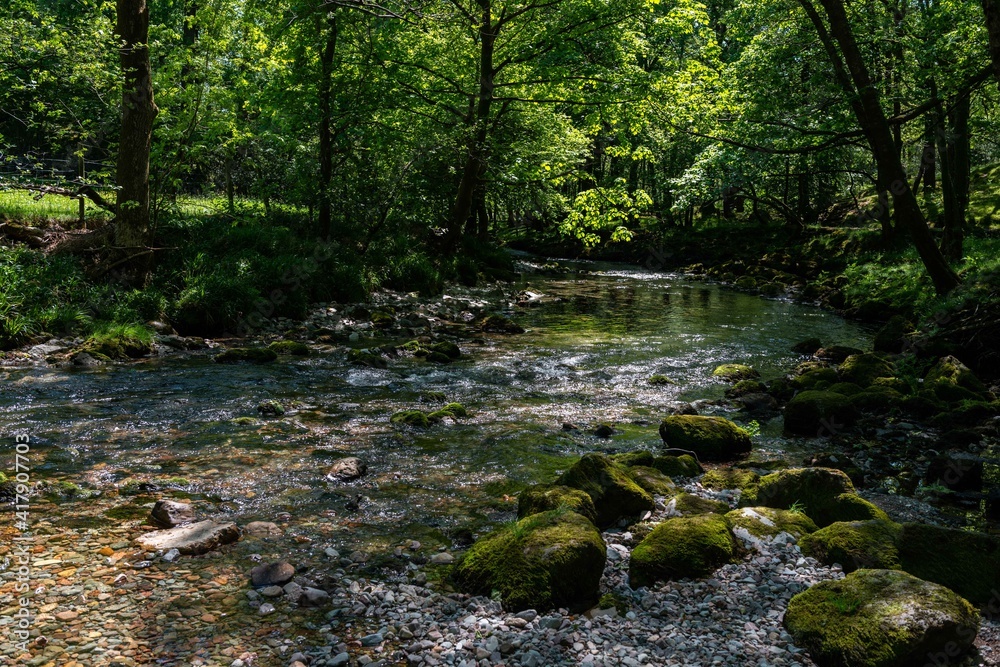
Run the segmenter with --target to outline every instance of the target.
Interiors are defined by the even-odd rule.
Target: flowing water
[[[676,276],[587,263],[586,270],[554,276],[531,275],[518,287],[546,295],[537,306],[514,313],[528,333],[511,336],[487,334],[463,341],[464,359],[442,367],[407,357],[392,361],[387,371],[348,365],[342,351],[263,365],[219,365],[205,352],[93,369],[11,369],[5,372],[0,402],[4,435],[31,434],[37,475],[76,482],[105,492],[95,499],[73,503],[111,507],[130,500],[106,491],[130,488],[126,480],[148,481],[239,521],[271,520],[285,512],[305,526],[318,521],[339,526],[339,546],[386,546],[406,537],[448,543],[457,530],[511,518],[510,497],[526,484],[549,481],[575,458],[589,451],[624,451],[661,446],[656,426],[672,402],[705,400],[703,412],[722,414],[746,423],[732,408],[711,403],[722,398],[725,385],[710,376],[717,364],[740,361],[758,368],[765,379],[785,373],[797,362],[790,346],[803,339],[817,336],[824,342],[866,347],[870,331],[822,310],[775,299],[765,299]],[[464,403],[471,416],[422,430],[390,425],[389,418],[397,409],[439,407],[444,400]],[[764,423],[755,439],[756,457],[798,462],[817,442],[782,439],[780,420]],[[350,454],[368,462],[369,474],[357,483],[339,485],[324,480],[331,461]],[[292,408],[283,418],[258,419],[256,405],[273,398]],[[619,433],[603,441],[586,430],[604,421],[614,425]],[[677,385],[651,386],[646,380],[655,373],[669,376]],[[579,431],[562,430],[564,421],[579,425]]]

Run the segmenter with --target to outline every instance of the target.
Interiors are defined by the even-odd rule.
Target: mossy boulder
[[[685,454],[680,456],[670,455],[656,456],[650,465],[664,474],[672,478],[677,477],[693,477],[703,473],[703,468],[693,456]]]
[[[636,546],[631,555],[629,574],[631,588],[651,585],[655,582],[689,577],[694,578],[709,575],[723,565],[732,561],[738,550],[735,540],[724,517],[716,514],[708,514],[699,516],[674,518],[666,521],[655,528]]]
[[[788,378],[781,377],[770,381],[767,385],[767,393],[780,401],[786,401],[792,398],[796,394],[796,389]]]
[[[987,534],[914,523],[905,523],[902,528],[898,544],[901,568],[913,575],[946,586],[974,603],[987,603],[1000,587],[1000,539]]]
[[[848,475],[842,471],[830,468],[815,467],[783,470],[762,477],[755,493],[747,493],[740,499],[743,506],[760,505],[782,509],[797,508],[806,513],[818,526],[823,527],[838,521],[862,520],[878,518],[883,519],[889,518],[883,512],[855,494],[854,486]]]
[[[644,450],[633,452],[628,452],[611,455],[611,459],[615,462],[625,467],[638,466],[652,466],[656,457],[651,452]]]
[[[786,532],[798,538],[816,531],[818,527],[805,513],[766,507],[744,507],[727,513],[725,517],[732,529],[743,528],[756,537],[772,537],[782,532]]]
[[[267,348],[280,355],[303,356],[309,356],[311,352],[309,346],[298,341],[284,340],[272,342]]]
[[[883,352],[896,354],[901,353],[905,345],[908,335],[914,332],[914,327],[906,318],[899,315],[894,315],[888,321],[877,333],[874,339],[873,346],[875,352]]]
[[[596,525],[597,521],[597,514],[596,509],[589,495],[578,489],[556,485],[535,485],[524,490],[518,497],[518,518],[521,519],[531,515],[559,509],[572,511],[585,517]]]
[[[699,481],[703,487],[714,490],[739,489],[744,492],[749,489],[756,489],[760,480],[760,475],[754,471],[731,468],[718,468],[706,472]]]
[[[813,354],[822,347],[821,339],[813,337],[814,338],[809,338],[799,342],[792,346],[791,350],[799,354],[813,355]]]
[[[675,509],[684,516],[693,516],[707,514],[714,514],[723,515],[729,512],[731,508],[727,503],[709,499],[689,493],[684,492],[677,495],[672,499],[675,505]]]
[[[395,318],[392,313],[384,311],[377,311],[371,314],[371,321],[373,326],[380,329],[387,329],[392,328],[395,323]]]
[[[870,386],[877,378],[895,376],[894,366],[882,355],[874,353],[866,353],[853,355],[844,360],[839,369],[840,378],[844,381],[856,384],[864,388]]]
[[[687,415],[674,415],[664,419],[659,428],[660,435],[668,447],[692,451],[703,461],[732,461],[750,452],[752,445],[749,433],[732,422],[722,417]]]
[[[429,346],[429,350],[433,353],[441,354],[452,360],[461,358],[462,354],[458,345],[452,342],[442,341]]]
[[[900,571],[881,569],[862,569],[847,575],[844,579],[823,581],[791,599],[785,615],[784,625],[798,645],[806,649],[818,667],[911,667],[929,664],[929,657],[943,655],[947,662],[970,649],[978,631],[980,615],[967,601],[945,587],[922,580]]]
[[[434,423],[439,422],[446,418],[459,418],[468,416],[468,411],[462,404],[456,403],[449,403],[443,407],[428,414],[428,420]]]
[[[506,334],[519,334],[524,333],[525,329],[506,316],[493,314],[486,317],[481,323],[480,327],[483,332]]]
[[[822,348],[816,352],[816,357],[825,360],[835,363],[841,363],[851,356],[863,354],[863,350],[849,346],[839,345],[833,345]]]
[[[756,393],[766,393],[768,387],[758,380],[749,379],[740,381],[725,391],[725,396],[730,399]]]
[[[961,387],[976,394],[985,394],[986,388],[982,381],[978,379],[970,369],[954,356],[945,356],[938,360],[932,368],[927,372],[924,382],[925,386],[932,386],[938,383],[943,383]]]
[[[555,510],[528,516],[511,525],[502,528],[477,541],[458,562],[452,573],[452,580],[460,590],[475,595],[498,595],[505,610],[513,612],[529,609],[540,611],[561,607],[576,609],[588,607],[599,599],[599,584],[605,566],[606,548],[600,534],[591,521],[578,513]]]
[[[814,437],[834,435],[840,429],[852,425],[856,419],[856,411],[846,396],[827,391],[803,391],[790,400],[784,410],[784,429],[787,434]]]
[[[865,390],[858,385],[848,382],[838,382],[826,388],[825,391],[843,395],[843,396],[850,397]]]
[[[880,378],[876,378],[873,383],[872,388],[884,387],[892,389],[902,394],[911,394],[911,387],[906,381],[901,378],[895,377],[882,377]]]
[[[272,362],[276,360],[278,356],[274,350],[267,348],[230,348],[214,356],[213,360],[218,363],[241,363],[245,362],[259,364]]]
[[[141,358],[153,352],[153,337],[151,331],[143,327],[123,326],[117,326],[105,331],[97,333],[88,338],[78,351],[86,353],[101,361],[110,360],[124,360]]]
[[[390,422],[394,424],[402,424],[416,427],[425,428],[431,424],[427,414],[419,410],[413,409],[396,412],[390,418]]]
[[[652,497],[632,480],[626,468],[616,463],[604,454],[592,453],[586,455],[558,478],[557,484],[581,490],[588,494],[593,502],[597,513],[598,527],[609,527],[624,518],[633,517],[654,509],[654,503]]]
[[[899,391],[887,386],[873,385],[848,398],[850,404],[858,413],[881,414],[886,414],[894,410],[902,410],[904,396]]]
[[[795,377],[791,381],[794,386],[801,390],[813,390],[825,388],[837,383],[839,380],[839,375],[835,369],[829,367],[813,368]]]
[[[676,492],[676,486],[669,477],[653,467],[638,465],[627,468],[628,473],[634,482],[649,494],[654,495],[669,496]]]
[[[348,362],[354,365],[365,366],[373,368],[384,369],[388,367],[387,361],[379,354],[363,349],[350,349],[348,353]]]
[[[878,569],[899,569],[900,563],[897,542],[903,526],[894,522],[885,520],[866,520],[868,521],[835,522],[801,539],[799,545],[805,555],[810,556],[828,565],[839,563],[847,573],[861,568]]]
[[[751,367],[743,364],[724,364],[715,368],[712,374],[715,377],[731,382],[735,382],[747,379],[756,379],[760,377],[759,373]]]
[[[678,384],[675,381],[664,375],[652,375],[647,381],[650,385],[657,386],[663,386],[674,385]]]

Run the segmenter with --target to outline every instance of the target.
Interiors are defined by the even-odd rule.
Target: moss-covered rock
[[[713,376],[730,382],[735,382],[747,379],[755,379],[760,377],[759,373],[751,367],[743,364],[724,364],[715,368],[713,372]]]
[[[703,468],[693,456],[685,454],[680,456],[668,455],[656,456],[650,466],[656,469],[672,478],[677,477],[693,477],[699,475],[703,472]]]
[[[452,579],[459,589],[471,594],[488,596],[498,594],[504,608],[509,611],[532,609],[543,611],[559,607],[577,609],[589,606],[599,599],[599,586],[606,559],[605,546],[600,534],[590,520],[574,512],[555,510],[525,517],[515,524],[501,528],[476,542],[460,560],[452,573]]]
[[[676,385],[677,383],[668,377],[664,375],[652,375],[647,381],[650,385],[657,386],[661,386]]]
[[[911,392],[911,387],[906,381],[901,378],[895,377],[883,377],[879,378],[876,378],[871,388],[883,387],[892,389],[903,395],[910,394]]]
[[[257,412],[263,416],[277,417],[284,415],[286,411],[283,405],[279,401],[272,399],[261,402],[257,407]]]
[[[838,429],[847,427],[853,424],[856,418],[856,411],[846,396],[827,391],[803,391],[789,401],[784,410],[784,429],[787,434],[815,437],[834,435]]]
[[[788,378],[781,377],[771,380],[767,385],[767,393],[780,401],[786,401],[792,398],[796,394],[796,389]]]
[[[379,354],[367,350],[359,349],[350,349],[348,353],[348,360],[351,364],[371,367],[373,368],[384,369],[388,367],[387,361]]]
[[[452,342],[442,341],[432,345],[428,348],[431,352],[444,355],[453,360],[461,358],[462,354],[459,346]]]
[[[653,466],[655,457],[651,452],[644,450],[633,452],[628,452],[611,455],[611,459],[615,462],[625,467],[638,466]]]
[[[507,334],[521,334],[525,331],[522,327],[510,319],[504,316],[495,314],[487,316],[481,323],[481,330],[485,332]]]
[[[380,329],[390,329],[395,323],[395,317],[391,312],[383,311],[377,311],[371,314],[371,321],[373,326]]]
[[[654,509],[652,497],[632,480],[626,468],[616,463],[604,454],[592,453],[586,455],[558,478],[558,484],[581,490],[590,495],[597,512],[599,527],[611,526],[621,519],[636,516]]]
[[[725,418],[693,415],[675,415],[665,418],[659,428],[660,435],[668,447],[692,451],[703,461],[729,461],[734,460],[750,452],[752,447],[749,433]]]
[[[914,523],[905,523],[902,528],[898,544],[901,568],[913,575],[946,586],[972,602],[985,604],[1000,588],[1000,539],[987,534]]]
[[[305,344],[297,341],[285,340],[272,342],[267,348],[280,355],[305,356],[309,356],[311,352],[309,347]]]
[[[629,474],[635,483],[650,494],[655,495],[668,496],[673,494],[676,490],[676,486],[670,478],[658,470],[648,466],[637,465],[627,468]]]
[[[932,368],[927,372],[924,382],[925,386],[932,386],[939,383],[961,387],[975,394],[982,394],[986,393],[986,387],[974,374],[970,369],[954,356],[945,356],[938,360]]]
[[[460,418],[468,416],[468,411],[462,404],[456,403],[449,403],[443,407],[428,414],[428,420],[432,422],[439,422],[446,418]]]
[[[849,346],[839,345],[833,345],[822,348],[815,353],[818,358],[836,363],[841,363],[851,356],[863,354],[863,350]]]
[[[672,500],[676,510],[684,516],[693,516],[707,514],[714,514],[723,515],[728,513],[731,509],[727,503],[709,499],[689,493],[684,492],[676,495]]]
[[[911,667],[928,664],[929,656],[945,655],[948,662],[969,649],[978,631],[979,615],[969,602],[944,587],[898,571],[860,569],[842,579],[823,581],[790,600],[783,623],[798,645],[804,647],[818,667]]]
[[[737,551],[737,545],[724,517],[716,514],[708,514],[699,516],[674,518],[659,525],[636,546],[631,555],[629,574],[630,584],[633,588],[650,585],[658,581],[670,580],[688,577],[701,577],[710,574],[723,565],[732,561]]]
[[[873,353],[865,353],[851,356],[844,360],[839,369],[839,373],[842,380],[856,384],[864,388],[870,386],[877,378],[895,376],[895,370],[891,363],[882,355]]]
[[[767,393],[767,386],[758,380],[749,379],[740,381],[725,391],[725,396],[730,399],[756,393]]]
[[[810,370],[794,377],[791,381],[794,386],[801,390],[814,390],[823,389],[837,383],[839,379],[839,375],[835,369],[828,367],[823,367]]]
[[[854,493],[854,486],[847,474],[840,470],[816,467],[783,470],[762,477],[755,494],[747,493],[741,498],[741,506],[761,505],[783,509],[797,508],[804,512],[821,527],[840,521],[862,520],[875,518],[888,519],[885,514]]]
[[[874,384],[849,398],[850,405],[859,413],[880,414],[886,414],[894,410],[902,410],[904,396],[893,388]]]
[[[754,471],[731,468],[718,468],[705,472],[700,481],[703,487],[714,490],[739,489],[744,492],[750,489],[756,489],[760,480],[760,475]]]
[[[732,529],[743,528],[756,537],[772,537],[782,532],[786,532],[798,538],[816,531],[818,527],[805,513],[766,507],[744,507],[727,513],[725,517]]]
[[[898,569],[900,565],[897,543],[902,527],[894,522],[885,520],[866,520],[868,521],[835,522],[801,539],[799,545],[804,554],[829,565],[839,563],[847,573],[861,568],[878,569]]]
[[[524,490],[518,497],[518,518],[521,519],[531,515],[559,509],[573,511],[585,517],[596,525],[597,521],[597,512],[592,500],[588,494],[578,489],[556,485],[535,485]]]
[[[843,395],[843,396],[850,397],[865,390],[858,385],[848,382],[838,382],[826,388],[825,391]]]
[[[902,352],[908,335],[914,332],[914,327],[905,317],[898,315],[894,315],[889,320],[877,333],[874,339],[873,346],[875,352],[884,352],[896,354]]]
[[[274,350],[267,348],[230,348],[212,357],[216,363],[239,363],[244,362],[260,364],[276,361],[278,355]]]
[[[813,354],[822,347],[821,339],[813,337],[814,338],[809,338],[799,342],[792,346],[792,351],[801,354],[811,355]]]
[[[427,414],[419,410],[412,409],[397,412],[390,417],[390,422],[394,424],[403,424],[411,426],[425,428],[431,425]]]

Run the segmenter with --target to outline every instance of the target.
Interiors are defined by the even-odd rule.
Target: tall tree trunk
[[[910,186],[896,148],[892,131],[881,105],[878,92],[872,81],[847,16],[842,0],[820,0],[829,21],[831,34],[839,47],[857,95],[856,113],[859,124],[865,132],[875,158],[882,182],[887,183],[892,196],[897,222],[908,230],[920,257],[939,294],[948,293],[961,282],[934,241],[915,196]],[[832,55],[836,67],[840,57],[835,51]],[[822,32],[826,30],[820,21],[816,28]]]
[[[332,123],[333,96],[332,83],[334,57],[336,50],[338,34],[336,15],[332,13],[327,17],[327,37],[321,57],[321,75],[319,85],[320,126],[319,131],[319,164],[320,170],[318,215],[317,230],[321,238],[328,238],[332,229],[332,212],[330,193],[333,172]]]
[[[982,0],[982,6],[985,14],[989,45],[989,49],[995,77],[1000,81],[1000,0]]]
[[[114,243],[127,259],[120,266],[121,274],[127,282],[138,283],[144,280],[151,266],[149,208],[149,162],[152,128],[158,109],[154,103],[148,42],[149,15],[146,0],[116,0],[117,21],[116,32],[121,41],[120,60],[124,76],[120,138],[116,174],[118,188],[116,220]]]
[[[453,251],[457,248],[464,225],[472,215],[476,189],[480,186],[487,167],[486,161],[487,143],[491,109],[494,93],[494,52],[498,31],[493,26],[491,12],[491,0],[477,0],[482,12],[479,30],[480,40],[480,59],[478,100],[472,124],[472,132],[468,145],[460,181],[451,213],[445,242],[448,250]]]
[[[970,143],[968,127],[970,112],[970,101],[968,96],[962,96],[955,100],[945,116],[947,121],[947,131],[943,118],[939,135],[942,170],[942,190],[944,209],[944,237],[942,241],[942,249],[946,256],[954,261],[960,260],[963,255],[963,250],[965,219],[968,207],[970,180]]]

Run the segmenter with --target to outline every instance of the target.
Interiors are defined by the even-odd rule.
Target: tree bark
[[[336,15],[331,13],[327,20],[327,37],[321,57],[321,76],[319,84],[320,127],[319,132],[319,165],[320,169],[318,219],[317,223],[319,235],[323,238],[328,238],[332,229],[332,211],[330,193],[333,172],[332,121],[333,98],[332,82],[334,57],[336,50],[338,34]]]
[[[878,92],[872,81],[847,16],[842,0],[820,0],[830,24],[830,33],[838,45],[857,96],[856,114],[858,121],[868,140],[876,161],[882,182],[887,184],[892,196],[897,222],[909,232],[920,257],[939,294],[947,294],[961,282],[935,242],[909,183],[897,151],[891,128],[881,104]],[[821,20],[818,30],[824,31]],[[840,55],[830,54],[839,61]]]
[[[944,237],[942,241],[942,250],[949,259],[957,261],[963,257],[963,250],[965,219],[968,207],[970,182],[970,142],[968,126],[971,107],[969,97],[963,96],[955,100],[946,114],[947,130],[942,123],[939,135],[942,170],[942,190],[944,210]]]
[[[116,32],[121,41],[120,60],[124,78],[120,138],[116,174],[116,179],[119,189],[116,209],[115,243],[126,256],[135,256],[135,260],[121,265],[121,275],[128,282],[142,282],[150,269],[150,255],[146,250],[150,243],[149,159],[153,122],[159,110],[154,103],[148,42],[149,9],[146,0],[116,0],[117,21]]]
[[[494,79],[496,72],[494,66],[494,55],[496,39],[499,31],[493,27],[491,12],[491,0],[477,0],[482,12],[479,30],[480,40],[480,63],[478,100],[472,125],[472,134],[469,140],[461,177],[450,217],[446,242],[447,249],[452,252],[457,248],[464,225],[472,214],[476,190],[486,172],[486,158],[490,113],[494,95]]]
[[[994,74],[1000,83],[1000,0],[982,0],[982,6],[984,11],[988,36],[990,54],[993,66]]]

